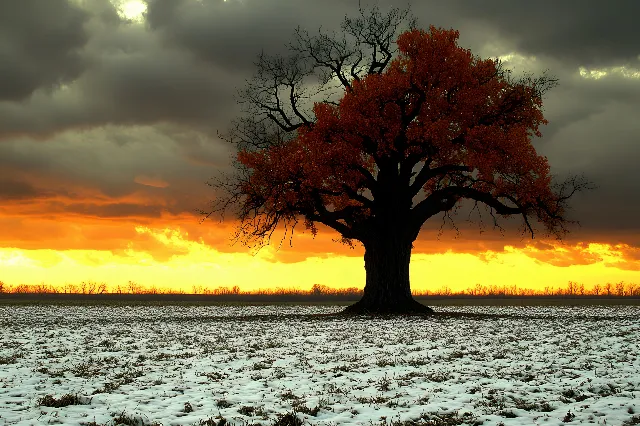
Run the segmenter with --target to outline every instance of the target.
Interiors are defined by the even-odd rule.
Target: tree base
[[[372,303],[363,299],[354,304],[347,307],[342,313],[346,315],[431,315],[435,313],[431,308],[422,304],[411,298],[405,301],[393,303]]]

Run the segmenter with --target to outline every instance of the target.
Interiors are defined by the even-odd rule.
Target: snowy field
[[[325,317],[314,314],[338,312],[338,306],[0,306],[0,425],[78,424],[247,425],[320,425],[550,425],[575,424],[640,425],[640,307],[437,307],[441,314],[431,318],[382,319]]]

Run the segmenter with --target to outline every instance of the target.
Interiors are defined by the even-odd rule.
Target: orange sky
[[[5,213],[1,217],[0,279],[9,285],[46,283],[58,286],[89,280],[106,283],[110,286],[125,285],[130,280],[142,285],[191,291],[194,286],[217,287],[238,285],[243,290],[283,287],[309,288],[315,283],[336,287],[364,286],[365,276],[362,247],[352,249],[332,241],[339,236],[325,228],[313,239],[311,233],[296,229],[290,248],[288,237],[276,251],[283,233],[274,234],[272,244],[257,253],[240,244],[230,245],[235,224],[209,221],[200,224],[194,215],[166,216],[154,220],[100,219],[77,215],[46,215],[12,216]],[[437,241],[437,231],[423,230],[414,248],[411,266],[411,281],[413,290],[436,290],[447,285],[453,290],[461,290],[477,285],[515,285],[526,288],[563,287],[571,280],[589,285],[608,282],[640,282],[640,250],[623,244],[618,245],[587,243],[546,244],[537,240],[514,238],[507,240],[497,232],[485,232],[483,239],[478,239],[478,231],[468,230],[456,239],[453,231],[446,232]],[[464,239],[465,233],[473,239]]]

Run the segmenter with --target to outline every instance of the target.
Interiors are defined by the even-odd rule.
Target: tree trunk
[[[432,309],[415,301],[411,295],[410,286],[409,271],[412,243],[410,239],[401,237],[397,234],[378,235],[365,243],[365,253],[364,257],[366,274],[366,283],[362,299],[355,304],[346,308],[344,313],[353,314],[429,314],[434,313]]]

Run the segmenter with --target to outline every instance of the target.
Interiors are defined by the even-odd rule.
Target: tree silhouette
[[[321,32],[313,37],[298,27],[289,57],[259,55],[256,76],[239,95],[244,114],[224,138],[238,147],[235,173],[210,185],[226,194],[217,198],[205,216],[225,211],[236,205],[240,225],[235,236],[249,246],[252,242],[267,243],[279,223],[292,232],[299,220],[316,236],[318,222],[339,231],[343,243],[353,246],[354,240],[363,243],[366,279],[363,299],[345,310],[350,313],[429,313],[433,310],[413,300],[410,289],[409,268],[412,246],[426,220],[438,215],[447,214],[465,200],[486,207],[498,228],[498,217],[521,216],[524,231],[534,236],[540,223],[546,232],[560,237],[565,233],[567,200],[578,191],[591,187],[583,178],[573,177],[561,184],[553,184],[546,157],[537,155],[530,138],[540,136],[539,125],[547,123],[542,114],[542,95],[558,81],[548,77],[512,79],[499,61],[479,58],[457,45],[458,31],[430,27],[428,32],[416,28],[415,20],[409,21],[408,29],[395,38],[409,11],[392,10],[385,16],[376,8],[354,19],[344,18],[341,36]],[[320,77],[318,86],[310,91],[312,76]],[[337,86],[342,97],[331,96]]]

